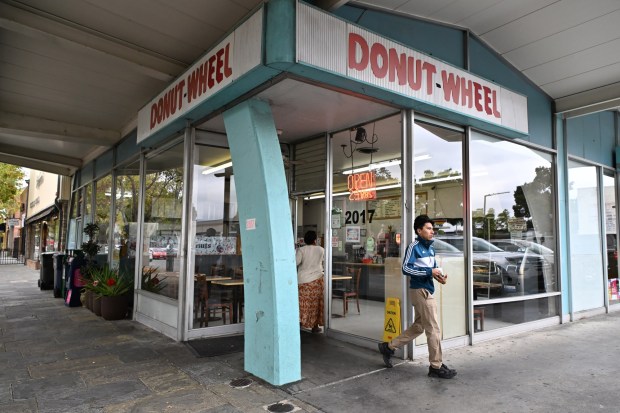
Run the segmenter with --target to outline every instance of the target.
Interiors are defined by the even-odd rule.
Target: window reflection
[[[99,265],[107,265],[107,260],[109,249],[110,217],[112,194],[111,195],[112,180],[111,175],[107,175],[96,182],[95,223],[99,226],[99,230],[96,241],[100,248],[99,254],[97,256],[97,261]]]
[[[144,267],[142,276],[141,289],[176,299],[178,295],[180,265],[179,258],[179,248],[181,233],[182,201],[183,191],[183,144],[178,144],[172,148],[146,161],[144,216],[143,256],[142,260]]]
[[[196,144],[194,163],[192,205],[192,227],[190,237],[190,248],[189,267],[193,269],[190,280],[193,276],[193,328],[212,327],[239,323],[243,322],[243,272],[239,223],[234,175],[229,149]]]
[[[116,202],[115,213],[115,219],[113,225],[113,234],[114,250],[112,256],[112,266],[118,266],[121,271],[131,274],[135,271],[136,248],[137,242],[137,227],[140,177],[139,179],[139,161],[117,170],[116,181],[116,189],[115,198]],[[145,261],[143,265],[150,265],[150,255],[149,261]]]
[[[607,173],[603,176],[604,194],[605,222],[605,226],[607,253],[607,285],[609,300],[610,303],[616,303],[619,301],[618,290],[618,252],[616,222],[615,180],[611,173]]]
[[[462,248],[463,242],[463,197],[462,152],[463,132],[448,129],[416,121],[414,129],[415,202],[415,215],[425,214],[435,221],[435,238],[434,245],[437,263],[450,278],[446,285],[435,283],[439,320],[443,339],[466,335],[466,318],[463,311],[466,305],[466,277],[464,255]],[[421,336],[416,339],[416,344],[420,345],[426,343],[426,338]]]
[[[558,291],[557,275],[555,267],[555,220],[553,203],[554,189],[551,155],[509,142],[488,137],[472,132],[471,149],[471,197],[473,228],[472,247],[474,300],[520,296]],[[463,249],[462,243],[446,240],[459,249]]]
[[[603,265],[601,244],[600,219],[598,196],[599,190],[596,167],[582,164],[578,162],[569,161],[568,179],[569,207],[570,252],[571,276],[571,287],[574,291],[573,298],[573,311],[580,311],[595,308],[601,308],[604,304]]]

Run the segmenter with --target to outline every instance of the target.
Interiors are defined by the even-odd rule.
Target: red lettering
[[[491,89],[487,86],[483,86],[484,98],[484,109],[487,114],[490,115],[492,114],[492,109],[490,105],[491,103]]]
[[[224,49],[221,49],[217,51],[216,56],[216,62],[217,60],[216,69],[216,81],[218,84],[221,83],[224,77],[223,70],[224,63],[223,60]]]
[[[349,69],[354,69],[360,71],[364,70],[367,66],[369,61],[369,50],[368,45],[364,38],[357,34],[353,33],[349,33],[348,65]],[[361,54],[359,62],[356,58],[357,54],[357,46],[361,47],[360,48]]]
[[[188,76],[187,81],[188,88],[187,89],[187,99],[188,103],[200,96],[205,89],[206,91],[206,70],[204,64],[197,68]]]
[[[433,92],[433,81],[434,75],[436,72],[436,66],[429,62],[424,62],[423,64],[423,68],[426,72],[427,78],[427,85],[426,89],[427,95],[431,95]]]
[[[461,105],[470,108],[473,106],[473,100],[472,93],[473,95],[472,80],[467,80],[463,77],[461,80]]]
[[[480,100],[481,102],[482,97],[481,93],[482,85],[476,82],[473,82],[474,92],[474,105],[476,110],[481,112],[482,110],[482,106]]]
[[[182,96],[183,98],[183,91],[185,84],[185,80],[181,80],[176,86],[177,99],[179,111],[182,107],[183,103]]]
[[[419,90],[421,88],[422,70],[422,60],[416,60],[412,57],[408,57],[407,62],[407,78],[409,87],[415,91]],[[415,61],[415,72],[414,69],[414,59]]]
[[[157,123],[157,105],[155,104],[154,103],[151,107],[150,126],[151,130]]]
[[[389,49],[389,81],[394,82],[397,75],[399,85],[404,85],[407,81],[407,58],[405,53],[398,54],[394,48]]]
[[[232,74],[232,69],[230,66],[229,54],[230,44],[227,44],[225,48],[224,63],[224,76],[227,78],[231,76]]]
[[[497,106],[498,101],[497,97],[497,93],[494,89],[492,93],[493,105],[493,115],[497,118],[501,118],[501,114]]]
[[[215,83],[214,75],[215,67],[214,62],[215,64],[216,57],[217,56],[213,55],[212,56],[211,55],[206,63],[208,68],[207,83],[208,81],[208,88],[211,89],[214,87]]]
[[[157,103],[157,123],[161,123],[163,119],[163,98],[160,98]]]
[[[448,74],[446,70],[442,70],[442,84],[444,95],[444,100],[448,101],[452,100],[454,104],[459,104],[460,90],[460,77],[452,73]]]
[[[383,78],[386,76],[388,69],[388,53],[385,47],[379,43],[375,43],[371,46],[370,55],[370,62],[372,71],[374,75],[378,78]],[[380,57],[381,61],[378,61]]]

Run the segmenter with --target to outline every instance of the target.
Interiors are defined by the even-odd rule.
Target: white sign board
[[[297,26],[297,61],[351,78],[423,102],[524,133],[528,134],[527,98],[468,72],[426,55],[309,6],[298,1]]]
[[[138,112],[137,142],[144,140],[173,121],[182,117],[187,113],[261,63],[262,50],[263,12],[262,8],[195,63],[174,82]]]

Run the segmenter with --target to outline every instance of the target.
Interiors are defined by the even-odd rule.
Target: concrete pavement
[[[383,369],[380,353],[312,334],[302,333],[302,381],[280,387],[271,386],[243,372],[243,353],[209,358],[196,358],[185,344],[175,342],[133,321],[106,321],[83,308],[68,308],[49,291],[40,291],[37,285],[39,273],[20,265],[1,265],[0,273],[0,412],[266,412],[268,406],[279,402],[291,404],[302,412],[481,412],[620,412],[615,381],[620,351],[620,312],[605,315],[445,352],[446,363],[460,371],[454,380],[428,379],[426,359],[402,363],[391,369]],[[232,388],[229,383],[236,378],[252,378],[252,384],[244,388]]]

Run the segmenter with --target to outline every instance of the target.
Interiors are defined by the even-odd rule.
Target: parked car
[[[551,265],[544,256],[526,248],[522,251],[506,251],[481,238],[472,237],[472,257],[474,290],[475,294],[484,294],[490,297],[491,293],[502,295],[511,293],[522,294],[540,293],[553,290],[555,282],[555,274]],[[437,236],[435,243],[435,251],[441,251],[444,247],[442,243],[448,244],[462,252],[464,249],[464,240],[462,236]]]
[[[167,255],[167,251],[166,248],[153,247],[149,249],[150,253],[152,252],[152,259],[154,260],[163,259],[161,260],[166,259]]]

